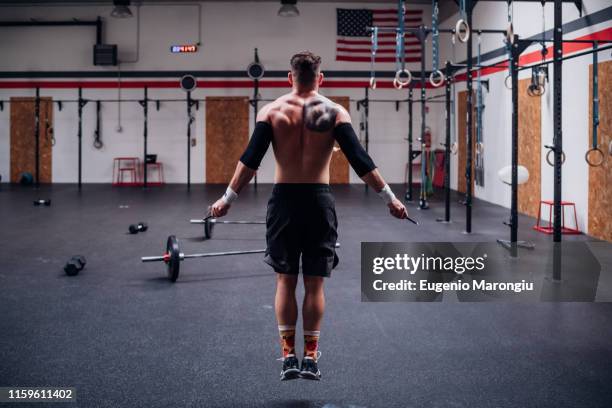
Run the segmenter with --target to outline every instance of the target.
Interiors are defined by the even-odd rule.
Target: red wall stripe
[[[80,87],[84,89],[117,89],[117,83],[109,81],[9,81],[0,83],[0,89],[12,89],[35,88],[37,87],[47,89],[75,89]],[[155,81],[121,81],[121,89],[141,89],[145,87],[152,89],[180,89],[179,85],[177,81]],[[253,82],[249,80],[198,80],[198,88],[210,89],[213,88],[244,88],[251,89],[253,86]],[[324,80],[322,88],[363,88],[369,86],[369,79],[367,80]],[[258,85],[262,88],[283,88],[290,89],[288,81],[271,81],[261,80]],[[377,79],[377,88],[393,88],[392,79]],[[428,82],[426,88],[431,88]]]

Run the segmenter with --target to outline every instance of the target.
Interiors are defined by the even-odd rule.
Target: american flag
[[[397,27],[397,9],[336,9],[337,15],[336,61],[371,62],[371,34],[366,31],[366,27],[370,26],[387,27]],[[386,32],[378,32],[378,47],[375,62],[395,62],[395,54],[396,50],[395,33]],[[406,33],[404,38],[405,44],[405,62],[419,62],[421,53],[419,41],[412,33]],[[417,27],[423,23],[422,18],[423,10],[406,10],[404,15],[405,27]]]

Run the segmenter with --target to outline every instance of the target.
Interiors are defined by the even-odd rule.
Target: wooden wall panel
[[[457,113],[457,121],[458,163],[457,173],[458,177],[458,186],[457,190],[462,193],[466,193],[466,178],[465,178],[467,158],[467,91],[462,91],[458,93]],[[476,100],[474,93],[473,101],[474,105],[472,127],[472,159],[472,183],[471,188],[473,194],[474,188],[474,169],[475,149],[476,135],[475,131],[476,119],[476,111],[475,106]]]
[[[335,150],[332,157],[330,168],[330,184],[349,184],[349,164],[343,152],[338,149],[333,149]],[[335,97],[330,97],[331,100],[343,106],[346,110],[350,112],[349,97],[337,96]],[[337,142],[335,147],[338,147]]]
[[[12,97],[10,104],[10,182],[19,182],[21,172],[30,172],[35,178],[35,98],[29,97]],[[45,97],[40,101],[39,126],[39,177],[41,183],[52,183],[52,146],[51,141],[53,125],[53,104],[51,98]]]
[[[612,242],[612,155],[608,154],[612,143],[612,86],[612,60],[598,64],[599,99],[600,103],[599,109],[600,123],[598,132],[599,146],[607,156],[605,161],[601,167],[589,167],[588,214],[588,232],[591,236]],[[589,128],[587,149],[591,147],[592,129],[592,69],[592,65],[589,69]],[[585,154],[581,152],[573,152],[577,154]]]
[[[531,81],[530,77],[519,81],[519,115],[518,119],[519,127],[518,131],[519,157],[518,162],[529,170],[529,178],[527,182],[519,186],[518,191],[518,212],[534,217],[537,217],[541,196],[541,165],[542,161],[541,150],[541,96],[532,97],[527,94],[527,89]],[[552,88],[547,87],[547,92],[551,92]]]
[[[249,97],[206,97],[206,104],[206,183],[229,183],[234,172],[235,167],[249,140]]]

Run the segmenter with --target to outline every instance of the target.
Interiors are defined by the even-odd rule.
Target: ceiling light
[[[297,1],[298,0],[281,0],[281,6],[278,12],[278,16],[285,17],[298,17],[300,14],[298,9],[296,5]]]
[[[113,3],[114,7],[110,15],[115,18],[129,18],[134,17],[129,7],[130,3],[130,0],[114,0]]]

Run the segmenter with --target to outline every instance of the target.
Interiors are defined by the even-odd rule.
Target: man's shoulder
[[[261,108],[261,111],[270,112],[276,110],[280,110],[290,105],[296,105],[299,101],[290,94],[285,94],[268,103]]]

